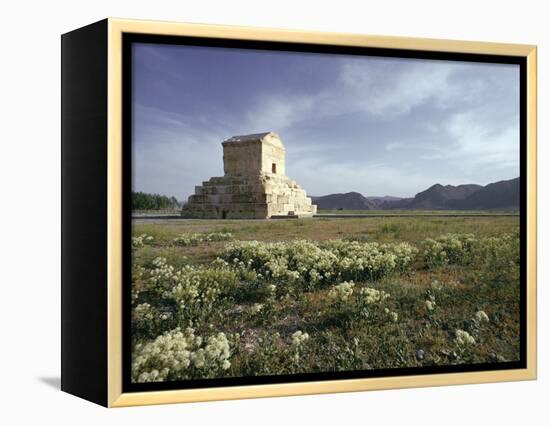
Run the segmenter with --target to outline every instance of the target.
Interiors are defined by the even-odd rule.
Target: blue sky
[[[176,196],[183,201],[194,192],[194,186],[214,176],[223,176],[222,141],[234,135],[274,131],[281,136],[287,152],[287,175],[298,182],[311,195],[356,191],[368,196],[375,195],[411,196],[436,183],[455,185],[465,183],[485,184],[519,176],[519,66],[509,65],[304,53],[148,44],[134,44],[133,49],[133,190]]]

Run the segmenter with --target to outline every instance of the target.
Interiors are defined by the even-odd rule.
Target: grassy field
[[[381,218],[324,218],[281,220],[188,220],[137,222],[133,229],[133,380],[139,382],[234,376],[244,376],[514,361],[519,359],[519,217],[417,218]]]

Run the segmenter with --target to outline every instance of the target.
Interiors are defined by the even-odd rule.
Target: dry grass
[[[231,232],[237,240],[255,240],[269,242],[303,239],[317,241],[336,239],[356,238],[364,241],[384,243],[388,242],[405,241],[415,244],[421,243],[425,238],[431,238],[448,233],[472,233],[479,237],[497,236],[519,227],[519,217],[507,217],[431,218],[427,217],[409,218],[312,218],[285,220],[168,220],[151,223],[143,221],[134,225],[133,235],[138,235],[143,233],[154,236],[157,241],[167,243],[181,234],[216,232]],[[173,252],[174,256],[185,254],[192,262],[205,263],[214,259],[224,243],[220,242],[195,247],[181,248],[174,248]]]

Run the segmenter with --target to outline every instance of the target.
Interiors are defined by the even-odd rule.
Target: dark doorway
[[[275,175],[276,171],[276,163],[272,163],[272,173],[274,173]]]

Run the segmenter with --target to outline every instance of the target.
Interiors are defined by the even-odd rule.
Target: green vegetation
[[[420,218],[310,219],[270,221],[185,220],[162,223],[134,224],[132,313],[133,335],[132,379],[139,382],[215,377],[242,376],[511,361],[519,359],[519,242],[517,217]]]
[[[132,211],[145,210],[158,210],[177,209],[179,208],[179,204],[178,200],[174,197],[168,197],[163,195],[155,194],[149,194],[141,192],[132,192]]]

